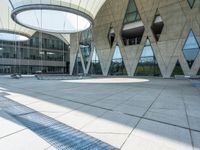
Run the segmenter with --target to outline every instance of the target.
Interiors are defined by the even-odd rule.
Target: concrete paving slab
[[[149,149],[154,150],[161,150],[159,149],[166,150],[191,150],[193,149],[191,141],[190,136],[189,130],[188,130],[181,128],[160,123],[143,119],[134,130],[122,148],[122,150],[127,150],[136,149],[145,150]]]

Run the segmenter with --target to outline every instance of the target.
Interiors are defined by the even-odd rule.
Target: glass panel
[[[92,34],[91,30],[85,30],[87,31],[83,31],[81,34],[80,45],[81,52],[83,57],[85,68],[87,67],[89,60],[91,52],[91,46],[92,38]]]
[[[195,1],[196,0],[187,0],[190,7],[192,9],[194,5]]]
[[[134,0],[129,0],[128,8],[127,8],[123,23],[123,27],[121,33],[122,38],[124,45],[136,45],[141,43],[141,41],[144,31],[144,25],[142,21]]]
[[[127,14],[126,17],[126,22],[127,20],[126,24],[129,23],[131,23],[134,19],[135,21],[135,19],[137,15],[136,13],[129,13],[131,14]]]
[[[73,75],[83,75],[84,74],[83,69],[83,68],[80,55],[81,55],[78,51],[77,55],[74,66]]]
[[[200,75],[200,68],[197,74],[198,75]]]
[[[151,27],[153,33],[156,40],[157,41],[159,41],[160,36],[164,27],[164,24],[160,15],[159,11],[157,10],[155,15],[154,20]]]
[[[109,72],[109,75],[127,75],[127,73],[124,63],[120,50],[119,46],[116,46],[114,54],[112,60]]]
[[[171,76],[174,77],[176,75],[184,75],[184,73],[178,60],[177,62]]]
[[[129,0],[129,2],[125,16],[125,18],[127,19],[125,22],[125,19],[123,24],[131,23],[132,22],[139,21],[140,20],[140,16],[134,0]]]
[[[115,35],[114,30],[111,26],[108,33],[108,39],[111,49],[112,47],[115,39]]]
[[[191,68],[199,52],[199,46],[195,36],[193,32],[191,31],[190,31],[185,43],[183,49],[183,53],[188,64],[190,68]]]
[[[65,68],[65,64],[70,61],[69,60],[69,49],[68,45],[67,45],[59,39],[55,37],[48,34],[42,33],[42,37],[41,34],[38,32],[31,37],[30,41],[22,42],[18,42],[0,41],[0,58],[4,58],[5,60],[0,65],[5,66],[5,70],[3,69],[2,68],[1,73],[12,73],[29,74],[33,74],[38,72],[39,71],[45,71],[42,73],[63,73],[64,68],[66,70],[64,71],[69,71],[68,68]],[[48,72],[48,67],[55,68],[53,72]],[[54,45],[52,48],[48,41],[53,41]],[[48,62],[51,61],[55,61],[51,63]],[[39,42],[39,38],[40,36],[40,40]],[[68,73],[70,72],[66,72],[64,73]],[[50,65],[53,64],[54,66]]]
[[[150,42],[150,41],[147,37],[147,40],[146,40],[144,48],[140,57],[140,59],[138,65],[136,69],[135,75],[138,76],[161,76],[161,73],[155,56],[151,45]]]
[[[91,63],[89,71],[89,74],[98,75],[102,75],[102,71],[99,58],[97,54],[95,48],[94,50]]]

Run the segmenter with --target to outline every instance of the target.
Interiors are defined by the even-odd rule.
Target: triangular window
[[[192,9],[194,5],[195,1],[196,0],[187,0],[190,7]]]
[[[81,55],[79,51],[77,54],[77,56],[74,64],[73,75],[83,75],[84,73],[82,64],[81,59]]]
[[[119,46],[116,46],[114,54],[112,60],[111,65],[109,70],[109,74],[112,75],[127,75],[127,73],[124,63],[121,53]]]
[[[183,49],[183,53],[186,60],[190,68],[191,68],[199,52],[199,46],[196,38],[193,32],[192,33],[192,29],[189,33],[189,34],[184,45]]]
[[[136,45],[141,43],[142,38],[144,31],[144,25],[142,21],[135,2],[134,0],[129,0],[129,2],[125,16],[123,23],[123,27],[121,33],[122,38],[124,45]]]
[[[91,30],[90,29],[85,31],[84,30],[81,34],[80,45],[81,52],[82,54],[85,67],[86,68],[88,64],[91,52],[91,48],[92,34]]]
[[[100,75],[102,75],[102,71],[99,58],[97,54],[95,48],[94,50],[91,63],[89,71],[89,74]]]
[[[179,62],[180,61],[177,61],[171,76],[174,77],[176,75],[184,75],[184,73]]]
[[[135,75],[138,76],[161,76],[161,74],[156,58],[152,48],[149,38],[148,40],[148,37],[146,41],[141,55],[140,58],[138,65],[136,69]]]
[[[109,30],[108,35],[108,39],[111,49],[115,40],[115,33],[113,27],[110,27]]]

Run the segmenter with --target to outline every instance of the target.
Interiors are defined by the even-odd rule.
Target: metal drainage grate
[[[0,102],[0,108],[1,108],[7,113],[23,124],[24,126],[28,128],[34,132],[50,144],[59,150],[116,150],[116,148],[110,145],[103,142],[75,129],[64,124],[54,119],[44,115],[36,111],[25,106],[10,100],[6,99]]]

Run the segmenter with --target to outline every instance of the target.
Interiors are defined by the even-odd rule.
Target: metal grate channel
[[[18,103],[7,99],[0,101],[0,106],[3,110],[25,126],[34,132],[50,144],[59,150],[116,150],[116,148],[112,146],[86,134],[64,124],[54,119],[44,115],[36,111]]]

